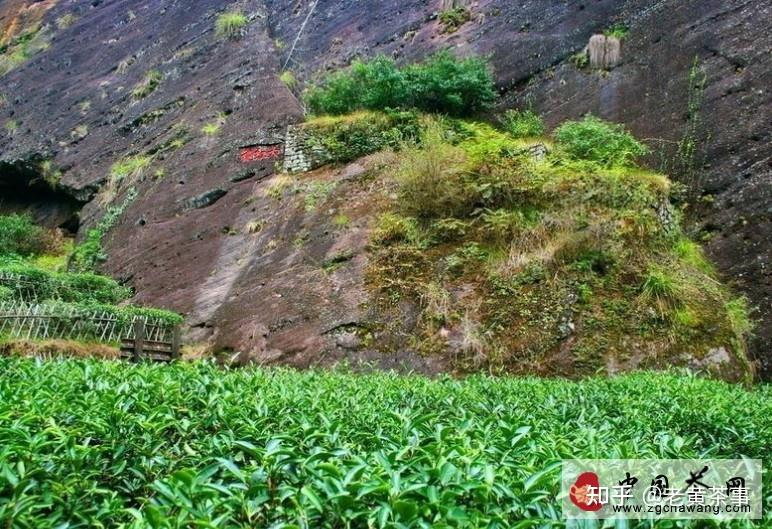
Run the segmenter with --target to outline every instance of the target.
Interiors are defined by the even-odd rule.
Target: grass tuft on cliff
[[[239,38],[243,35],[245,27],[248,25],[248,19],[241,11],[232,11],[220,14],[217,18],[215,24],[215,32],[218,37],[230,39],[234,40]]]

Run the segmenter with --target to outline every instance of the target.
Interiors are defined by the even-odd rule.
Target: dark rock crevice
[[[56,182],[57,174],[47,175],[40,168],[41,162],[17,161],[13,162],[0,162],[0,214],[28,212],[35,222],[50,228],[60,228],[72,234],[77,233],[79,226],[79,213],[85,202],[79,199],[79,194]]]

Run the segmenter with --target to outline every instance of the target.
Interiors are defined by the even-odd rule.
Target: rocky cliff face
[[[20,201],[47,213],[51,222],[65,223],[73,203],[86,204],[80,216],[81,234],[114,204],[125,204],[120,219],[105,239],[109,258],[103,269],[135,286],[138,300],[184,312],[191,327],[190,338],[221,348],[253,353],[258,359],[308,365],[347,357],[394,364],[404,361],[428,372],[443,368],[415,355],[397,359],[358,349],[357,322],[363,317],[361,272],[372,198],[351,176],[366,169],[356,164],[324,175],[340,184],[319,209],[272,200],[277,164],[281,164],[286,125],[302,120],[302,106],[285,79],[309,82],[319,73],[345,65],[356,56],[384,53],[406,61],[449,46],[458,54],[489,54],[506,105],[532,105],[551,124],[589,112],[623,123],[668,155],[649,161],[685,179],[692,223],[726,276],[759,307],[760,324],[753,348],[759,361],[769,362],[772,231],[772,169],[770,165],[770,2],[710,1],[443,2],[439,1],[359,2],[347,0],[295,1],[249,0],[228,4],[212,1],[115,0],[29,1],[0,1],[4,54],[16,57],[1,80],[0,181],[18,182],[20,175],[62,182],[42,205],[35,194]],[[625,25],[619,62],[608,70],[591,69],[575,59],[593,36],[616,25]],[[250,18],[241,39],[218,38],[213,27],[220,11],[239,8]],[[439,11],[455,7],[468,8],[469,20],[452,32],[437,19]],[[345,254],[348,271],[320,274],[320,264],[338,259]],[[333,219],[344,210],[352,229],[335,231]],[[3,187],[4,200],[17,185]]]

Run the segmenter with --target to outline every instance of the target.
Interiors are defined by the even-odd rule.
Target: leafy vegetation
[[[243,35],[244,29],[248,23],[248,19],[241,11],[233,11],[220,14],[216,19],[215,26],[216,35],[219,37],[231,39],[238,39]]]
[[[472,115],[491,108],[496,98],[492,75],[487,64],[479,58],[456,59],[450,52],[445,51],[430,57],[424,62],[412,64],[401,68],[391,59],[381,55],[369,61],[356,61],[346,70],[330,74],[317,86],[312,87],[304,94],[307,107],[315,114],[343,114],[357,110],[412,109],[456,115]]]
[[[35,55],[48,49],[50,45],[51,37],[48,26],[44,26],[39,24],[34,24],[24,29],[20,34],[11,39],[6,44],[0,45],[0,76],[4,75],[10,71],[20,66],[30,59]]]
[[[0,215],[0,255],[5,254],[15,254],[26,256],[39,253],[45,250],[47,243],[45,231],[40,227],[34,224],[30,216],[26,214],[13,214],[9,215]]]
[[[79,245],[75,247],[70,257],[70,267],[73,271],[84,272],[90,272],[95,270],[98,265],[108,259],[101,242],[108,232],[115,224],[128,206],[133,202],[137,195],[136,189],[132,187],[128,191],[124,200],[121,204],[114,206],[110,206],[102,218],[97,224],[95,228],[88,230],[85,239]]]
[[[293,72],[288,70],[284,70],[280,75],[279,78],[281,82],[291,90],[295,89],[298,83],[297,79]]]
[[[148,168],[152,161],[151,156],[141,155],[137,155],[135,156],[131,156],[121,159],[113,164],[110,171],[110,178],[120,182],[129,177],[136,178],[142,176],[143,172]]]
[[[141,82],[135,86],[131,93],[133,98],[138,99],[143,99],[153,93],[160,85],[163,80],[163,74],[157,70],[150,70],[145,75]]]
[[[0,431],[0,520],[17,527],[53,528],[66,524],[72,527],[352,527],[566,527],[557,499],[560,477],[559,461],[564,458],[630,458],[767,457],[772,396],[767,385],[752,390],[686,376],[641,374],[579,382],[536,379],[498,379],[476,376],[461,381],[386,374],[357,375],[335,372],[247,369],[227,372],[208,364],[141,365],[75,360],[42,363],[27,359],[0,358],[0,417],[8,417]],[[631,529],[650,527],[649,522],[628,522]],[[753,527],[753,523],[725,523],[726,527]],[[769,491],[769,468],[765,468],[764,483]]]
[[[626,37],[629,32],[629,28],[623,24],[615,24],[603,32],[604,36],[620,39],[620,40]]]
[[[18,121],[11,119],[7,119],[4,124],[4,128],[9,135],[13,135],[18,129],[19,125]]]
[[[644,145],[636,140],[622,125],[606,122],[588,114],[582,121],[570,121],[563,124],[556,130],[554,135],[559,147],[572,158],[592,161],[608,167],[617,166],[633,165],[637,159],[649,153],[649,149]]]
[[[221,125],[219,122],[210,122],[201,127],[201,132],[206,136],[215,136],[220,133]]]
[[[440,23],[443,27],[443,31],[447,33],[452,33],[456,31],[467,22],[471,19],[471,13],[466,7],[456,7],[442,12],[441,12],[438,17]]]
[[[589,64],[589,55],[586,49],[574,54],[570,56],[568,60],[578,69],[582,69],[586,68]]]
[[[507,110],[502,120],[503,129],[516,138],[538,137],[543,135],[545,130],[544,122],[540,116],[531,110],[520,111],[516,110]]]
[[[91,273],[72,273],[51,271],[32,264],[24,259],[0,258],[0,285],[6,289],[10,297],[21,300],[36,301],[56,300],[68,302],[115,304],[125,300],[131,296],[131,289],[121,285],[111,278]]]
[[[397,187],[393,206],[373,226],[371,265],[368,278],[385,320],[394,320],[406,300],[422,309],[410,346],[426,354],[451,354],[458,369],[577,375],[636,368],[662,368],[671,365],[695,365],[711,351],[727,347],[735,356],[714,373],[728,378],[747,379],[753,374],[745,356],[744,338],[752,327],[746,310],[731,314],[730,307],[744,307],[719,280],[697,245],[680,233],[677,211],[665,215],[671,185],[666,177],[633,166],[634,154],[641,154],[645,148],[620,127],[592,118],[559,127],[554,148],[544,156],[533,153],[550,149],[550,141],[537,138],[523,139],[481,123],[449,119],[426,118],[420,139],[397,152],[398,170],[386,169],[380,175]],[[426,292],[447,292],[441,319],[433,315]]]
[[[667,148],[669,142],[665,142],[659,152],[659,171],[671,175],[680,182],[684,183],[688,198],[694,201],[702,194],[704,174],[703,168],[707,154],[707,142],[710,133],[704,128],[702,115],[704,94],[708,76],[696,55],[686,79],[687,87],[687,103],[686,112],[687,118],[679,141]]]
[[[67,29],[72,26],[77,19],[76,15],[72,13],[67,13],[55,19],[56,25],[59,30],[63,30]]]
[[[116,222],[118,210],[109,210],[97,228],[90,231],[86,241],[74,249],[66,264],[67,245],[46,230],[33,224],[27,216],[0,217],[0,226],[6,224],[9,218],[15,226],[21,225],[22,229],[8,230],[15,234],[25,233],[24,241],[30,243],[36,237],[43,242],[28,253],[13,245],[0,247],[0,301],[29,306],[34,311],[52,316],[47,327],[55,338],[72,338],[74,334],[79,340],[104,341],[104,337],[99,326],[88,321],[95,315],[113,317],[116,321],[116,332],[129,328],[135,318],[140,316],[151,318],[160,323],[171,326],[181,323],[181,316],[168,311],[124,304],[132,293],[129,288],[118,283],[114,279],[90,272],[103,254],[100,240],[110,224]],[[0,341],[38,338],[33,334],[0,336]],[[72,268],[83,272],[66,271],[67,264]]]

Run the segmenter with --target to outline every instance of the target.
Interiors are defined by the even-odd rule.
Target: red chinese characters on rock
[[[258,161],[280,157],[282,154],[282,150],[280,145],[262,145],[258,146],[254,146],[242,148],[240,154],[240,158],[241,162],[251,162]]]

